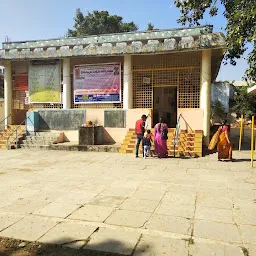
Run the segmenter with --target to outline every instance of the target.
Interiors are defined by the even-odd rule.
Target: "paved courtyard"
[[[217,156],[213,155],[197,159],[137,159],[132,155],[126,155],[111,153],[72,152],[60,151],[35,151],[17,150],[7,151],[1,150],[0,155],[0,236],[23,240],[57,244],[77,249],[87,249],[115,253],[123,255],[151,255],[200,256],[214,255],[221,256],[248,256],[256,255],[256,169],[251,169],[248,160],[249,152],[241,153],[235,152],[233,156],[239,160],[232,163],[216,161]]]

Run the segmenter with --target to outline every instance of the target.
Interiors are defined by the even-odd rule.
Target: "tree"
[[[225,10],[223,14],[227,21],[226,30],[227,50],[225,58],[227,64],[228,59],[232,65],[236,65],[236,59],[240,58],[244,54],[247,49],[245,44],[250,43],[254,46],[252,52],[249,54],[248,59],[249,67],[245,75],[245,79],[255,81],[256,79],[256,9],[256,0],[184,0],[175,0],[174,3],[180,10],[182,14],[178,21],[184,25],[188,23],[191,25],[200,25],[200,20],[203,19],[205,13],[209,12],[210,16],[216,16],[218,13],[218,4],[222,4]]]
[[[70,37],[77,37],[89,35],[95,35],[113,33],[127,32],[132,31],[136,31],[139,27],[133,22],[123,22],[123,18],[119,16],[115,15],[109,15],[108,11],[93,11],[92,13],[88,12],[84,15],[79,8],[78,10],[77,8],[76,13],[74,20],[75,22],[74,26],[74,30],[69,29],[67,35]]]
[[[231,103],[231,110],[235,112],[236,114],[241,115],[243,114],[246,117],[248,117],[254,113],[255,111],[256,95],[247,93],[248,86],[241,86],[239,87],[235,87],[234,99],[233,100]]]
[[[148,23],[147,27],[148,25],[147,30],[150,31],[154,29],[154,26],[151,22],[149,23]]]

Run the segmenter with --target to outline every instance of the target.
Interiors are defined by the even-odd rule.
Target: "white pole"
[[[125,57],[124,55],[124,61],[123,80],[123,84],[124,82],[123,91],[123,109],[132,109],[133,107],[133,89],[132,70],[132,58],[130,55],[126,55]]]
[[[210,114],[211,94],[211,50],[203,50],[202,53],[201,75],[201,81],[200,102],[200,108],[204,110],[203,125],[204,140],[204,144],[207,145],[209,144],[210,128]]]
[[[4,64],[5,69],[4,70],[4,113],[5,113],[4,117],[6,118],[5,121],[5,128],[7,128],[9,124],[12,124],[12,116],[10,116],[12,113],[12,76],[11,61],[6,61]]]
[[[70,67],[70,59],[68,58],[64,59],[63,60],[63,109],[70,109],[71,107],[71,79],[70,74],[71,76]]]

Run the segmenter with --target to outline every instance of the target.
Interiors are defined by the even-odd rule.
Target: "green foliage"
[[[256,81],[256,11],[256,0],[185,0],[175,0],[175,4],[180,10],[182,14],[178,21],[184,25],[187,23],[191,25],[200,25],[200,20],[203,19],[205,13],[208,12],[210,16],[216,16],[218,13],[218,2],[224,6],[225,10],[223,14],[227,21],[226,30],[227,44],[228,50],[225,56],[225,61],[229,60],[232,65],[236,65],[236,59],[240,58],[244,53],[247,50],[246,45],[248,42],[253,44],[253,49],[248,58],[249,68],[246,72],[246,79]]]
[[[154,29],[154,25],[150,22],[149,24],[148,22],[147,29],[149,31],[150,31]]]
[[[220,122],[225,119],[226,115],[225,111],[225,107],[224,106],[220,101],[216,100],[216,101],[211,103],[211,119],[215,122]]]
[[[240,87],[235,87],[235,93],[233,102],[231,104],[231,110],[236,113],[236,114],[241,115],[243,114],[245,117],[249,117],[255,112],[256,96],[256,95],[247,93],[248,86],[242,86]]]
[[[108,11],[93,11],[92,13],[88,12],[84,15],[79,8],[78,10],[77,8],[76,13],[74,20],[75,21],[74,26],[74,30],[69,29],[67,35],[70,37],[77,37],[89,35],[95,35],[112,33],[116,33],[134,31],[138,30],[138,26],[132,22],[124,23],[122,17],[115,15],[109,15]]]

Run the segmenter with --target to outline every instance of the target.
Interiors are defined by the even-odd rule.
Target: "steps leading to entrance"
[[[37,132],[33,135],[27,136],[26,139],[22,140],[19,147],[27,149],[36,148],[41,148],[41,146],[47,146],[51,145],[56,144],[58,143],[58,139],[60,135],[59,133],[43,132]]]
[[[179,136],[179,140],[178,146],[177,144],[174,151],[174,143],[175,129],[168,129],[168,141],[167,139],[168,155],[170,156],[174,156],[174,152],[175,152],[175,156],[180,157],[180,156],[195,157],[202,157],[202,149],[203,135],[203,131],[199,130],[194,131],[182,130],[180,131]],[[136,137],[135,130],[130,128],[126,135],[119,151],[121,153],[131,153],[135,154],[136,141]],[[139,150],[140,154],[142,154],[142,145],[140,145],[140,149]],[[152,143],[152,145],[151,150],[154,151],[154,143]],[[151,131],[152,131],[153,134],[153,128]]]
[[[26,129],[25,125],[10,125],[2,132],[0,132],[0,148],[5,149],[7,149],[7,143],[9,144],[9,148],[16,148],[16,145],[18,148],[20,143],[26,136]],[[17,131],[17,141],[16,138],[16,129]]]

